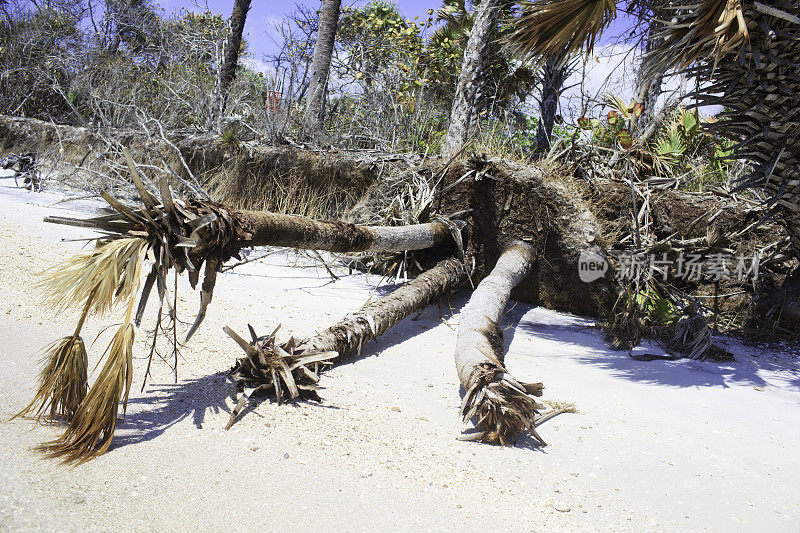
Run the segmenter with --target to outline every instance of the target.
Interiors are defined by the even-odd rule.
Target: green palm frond
[[[511,52],[524,60],[540,61],[556,54],[566,52],[565,57],[572,56],[585,48],[587,55],[591,53],[595,43],[602,33],[616,16],[616,5],[614,0],[548,0],[539,2],[523,1],[521,13],[516,22],[517,27],[505,40],[506,45]]]

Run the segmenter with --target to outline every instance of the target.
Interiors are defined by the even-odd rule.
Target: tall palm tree
[[[535,138],[535,145],[538,150],[549,150],[551,146],[552,131],[555,123],[559,99],[565,82],[571,70],[571,65],[565,60],[569,59],[562,54],[557,54],[548,58],[543,66],[541,75],[542,81],[542,87],[539,107],[540,115]]]
[[[669,0],[671,16],[657,36],[657,46],[645,56],[644,71],[651,79],[664,72],[681,70],[705,85],[696,97],[700,105],[722,105],[726,109],[708,129],[736,141],[734,156],[750,161],[755,170],[742,186],[760,186],[771,195],[770,205],[781,211],[791,239],[794,255],[800,259],[800,62],[800,3],[788,0]],[[508,39],[508,46],[522,58],[543,60],[565,49],[576,54],[585,48],[590,51],[602,32],[616,16],[615,0],[545,0],[525,3],[514,34]],[[633,0],[627,4],[644,5],[644,0]]]
[[[319,23],[319,28],[312,59],[312,68],[309,89],[309,96],[305,116],[305,123],[308,130],[314,133],[321,132],[323,125],[325,101],[331,62],[338,23],[341,4],[341,0],[323,0]]]

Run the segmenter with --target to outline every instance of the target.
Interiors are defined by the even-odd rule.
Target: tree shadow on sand
[[[523,333],[535,341],[525,347],[515,347],[510,350],[510,357],[516,359],[570,358],[583,364],[594,365],[607,371],[614,376],[637,382],[678,387],[719,387],[728,388],[732,385],[764,386],[769,384],[757,373],[759,369],[788,372],[792,375],[786,384],[791,388],[800,388],[800,376],[796,371],[753,359],[721,363],[682,359],[671,361],[638,361],[631,358],[627,351],[612,350],[604,341],[601,332],[591,326],[593,320],[561,314],[557,324],[549,323],[555,315],[549,316],[549,312],[518,303],[504,318],[506,352],[508,353],[515,335]],[[645,341],[633,350],[634,354],[650,353],[664,355],[664,350],[658,346]],[[547,344],[537,346],[536,340],[558,342],[560,348],[558,353],[546,354]],[[565,354],[565,346],[573,347],[572,353]]]
[[[111,449],[151,440],[161,435],[171,427],[189,417],[198,429],[202,428],[207,413],[231,412],[226,400],[231,399],[235,389],[227,380],[227,372],[221,371],[214,374],[194,379],[188,379],[176,384],[151,384],[144,395],[129,399],[128,403],[129,411],[123,422],[120,419]]]

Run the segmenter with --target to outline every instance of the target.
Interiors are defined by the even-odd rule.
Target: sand
[[[775,349],[758,349],[729,342],[739,361],[725,365],[688,361],[638,362],[607,348],[590,320],[518,304],[508,309],[506,338],[508,367],[520,380],[545,382],[545,400],[574,402],[580,413],[557,416],[538,430],[549,445],[538,449],[529,438],[510,448],[456,441],[466,427],[458,417],[460,398],[452,352],[464,293],[456,294],[440,313],[433,305],[416,320],[408,319],[362,350],[362,356],[327,372],[322,379],[324,404],[276,405],[265,400],[247,411],[228,432],[224,429],[234,402],[226,374],[241,351],[221,330],[225,324],[244,335],[250,322],[261,334],[281,323],[284,334],[310,335],[391,288],[376,277],[336,270],[343,279],[333,282],[324,269],[294,253],[278,250],[264,260],[221,274],[206,321],[181,353],[177,385],[167,364],[157,360],[143,393],[145,341],[155,317],[151,308],[137,336],[134,391],[109,453],[75,469],[41,457],[31,447],[59,435],[59,428],[8,419],[32,398],[42,346],[72,331],[77,316],[55,313],[44,305],[36,274],[84,244],[61,240],[90,236],[86,231],[41,223],[46,214],[72,214],[93,209],[92,201],[62,202],[63,193],[21,191],[7,178],[0,180],[0,484],[0,531],[55,530],[161,531],[166,530],[359,530],[682,531],[798,531],[800,522],[800,376],[795,355]],[[182,278],[177,302],[182,319],[190,323],[200,299]],[[119,320],[119,313],[88,325],[84,337],[90,345],[101,328]],[[91,364],[98,360],[109,339],[108,331],[89,348]],[[660,353],[658,348],[645,346],[636,350]]]

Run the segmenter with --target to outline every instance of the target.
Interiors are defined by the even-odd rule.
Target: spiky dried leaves
[[[31,403],[13,418],[33,414],[39,420],[43,414],[49,410],[49,419],[54,420],[73,417],[86,395],[88,387],[88,358],[85,346],[81,336],[72,336],[59,339],[46,348],[43,358],[44,366],[40,373],[38,389]]]
[[[132,295],[137,283],[135,278],[140,260],[148,245],[147,241],[138,237],[127,237],[110,241],[92,250],[79,252],[45,270],[40,286],[46,291],[45,295],[49,304],[57,310],[62,311],[86,305],[87,301],[91,300],[88,314],[101,316],[109,312],[115,301],[127,301]]]
[[[721,59],[733,52],[738,52],[749,39],[749,34],[743,11],[742,0],[683,0],[660,7],[668,17],[675,17],[670,21],[665,21],[665,26],[654,38],[662,43],[650,52],[644,63],[646,75],[651,76],[677,68],[684,68],[698,61],[712,62],[712,70]]]
[[[604,30],[616,16],[616,4],[614,0],[550,0],[537,2],[529,1],[522,2],[521,16],[514,21],[515,29],[506,39],[506,45],[512,53],[525,60],[539,61],[551,57],[560,56],[564,60],[586,48],[587,55],[591,54],[594,46]]]
[[[230,376],[240,391],[245,391],[232,413],[226,428],[229,429],[253,393],[260,391],[272,391],[279,406],[285,398],[292,399],[299,397],[320,401],[317,393],[320,368],[339,356],[337,351],[322,351],[311,349],[298,349],[293,336],[283,343],[276,343],[276,335],[280,326],[269,335],[258,337],[252,326],[248,325],[252,341],[248,342],[226,326],[223,330],[245,351],[246,357],[237,359],[235,366],[230,372]]]
[[[100,374],[86,397],[77,410],[65,432],[59,439],[41,445],[37,448],[51,456],[63,458],[67,462],[74,462],[79,464],[105,453],[111,442],[117,422],[120,400],[124,413],[132,380],[132,349],[134,338],[134,327],[129,323],[122,326],[116,333],[106,351],[107,359]]]
[[[461,409],[461,415],[465,422],[474,419],[477,432],[465,435],[461,440],[478,440],[483,442],[510,445],[519,433],[529,431],[542,445],[546,444],[535,430],[535,421],[539,409],[544,408],[530,395],[541,396],[543,388],[541,383],[527,384],[519,382],[501,366],[489,362],[480,364],[472,385],[463,398]]]

